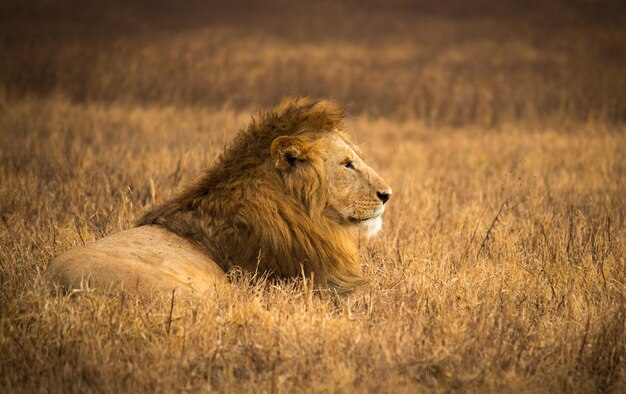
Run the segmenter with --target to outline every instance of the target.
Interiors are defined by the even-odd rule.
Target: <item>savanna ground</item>
[[[4,2],[0,6],[0,383],[3,392],[184,392],[189,391],[264,392],[393,392],[422,391],[623,392],[626,388],[625,282],[626,160],[626,7],[620,2],[545,1],[293,2],[172,2],[163,0],[125,5],[102,1],[56,1]],[[233,278],[236,284],[208,299],[160,298],[148,300],[115,291],[85,289],[70,295],[48,292],[40,277],[52,257],[72,247],[130,227],[144,209],[167,197],[206,168],[255,111],[288,95],[329,96],[346,105],[352,116],[347,126],[371,163],[395,188],[381,236],[362,247],[362,263],[372,282],[359,293],[343,298],[312,292],[306,283],[250,283],[249,278]]]

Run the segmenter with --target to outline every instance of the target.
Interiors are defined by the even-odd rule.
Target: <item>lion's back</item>
[[[220,267],[189,241],[158,226],[151,225],[133,228],[101,239],[85,246],[72,249],[58,256],[52,260],[45,274],[46,281],[57,284],[68,290],[87,285],[99,287],[120,286],[128,290],[146,293],[153,291],[170,291],[175,288],[195,293],[202,293],[211,289],[218,283],[226,282],[226,276]]]

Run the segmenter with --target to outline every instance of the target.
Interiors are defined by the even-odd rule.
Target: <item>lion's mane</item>
[[[302,98],[286,100],[270,111],[263,112],[238,134],[213,166],[198,179],[175,197],[148,212],[139,220],[138,225],[157,224],[200,245],[225,272],[237,265],[247,272],[267,272],[277,278],[291,278],[303,275],[314,278],[315,285],[334,288],[339,292],[349,291],[364,282],[358,262],[357,250],[352,232],[323,215],[327,199],[323,186],[326,176],[323,166],[316,165],[309,171],[299,173],[287,178],[282,176],[271,164],[270,147],[275,138],[282,136],[301,136],[310,133],[340,133],[344,112],[342,108],[330,101],[317,101]],[[312,146],[309,155],[316,155],[323,146]]]

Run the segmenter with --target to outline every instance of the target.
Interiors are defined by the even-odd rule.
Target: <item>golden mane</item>
[[[286,99],[272,110],[260,113],[257,120],[253,119],[247,129],[241,131],[218,159],[215,165],[175,197],[149,211],[138,221],[137,226],[156,224],[197,243],[225,272],[237,265],[247,272],[268,272],[276,278],[291,278],[301,276],[313,277],[316,285],[335,288],[339,292],[349,291],[366,280],[362,277],[352,232],[322,214],[328,197],[322,186],[327,179],[323,166],[316,165],[285,180],[272,163],[272,143],[280,136],[306,137],[328,133],[341,133],[344,109],[329,100],[313,101],[306,98]],[[309,150],[299,153],[314,156],[323,148],[312,143]]]

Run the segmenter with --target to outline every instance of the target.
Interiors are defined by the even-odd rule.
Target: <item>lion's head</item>
[[[355,227],[363,232],[368,238],[380,231],[385,204],[391,196],[391,189],[385,181],[365,163],[358,148],[346,139],[342,133],[337,131],[333,133],[321,133],[311,132],[298,136],[282,136],[275,139],[271,146],[271,157],[290,194],[311,206],[321,210],[321,214],[344,227]],[[315,200],[316,206],[308,200]]]
[[[373,236],[381,227],[385,204],[391,195],[391,189],[383,179],[364,162],[360,151],[343,132],[343,109],[330,101],[311,101],[307,99],[288,99],[272,110],[263,113],[235,138],[212,168],[193,185],[182,191],[180,195],[145,214],[138,224],[158,224],[203,246],[211,258],[226,271],[235,266],[251,272],[264,271],[278,277],[312,276],[317,285],[334,287],[340,291],[349,290],[363,282],[355,245],[357,233]]]

